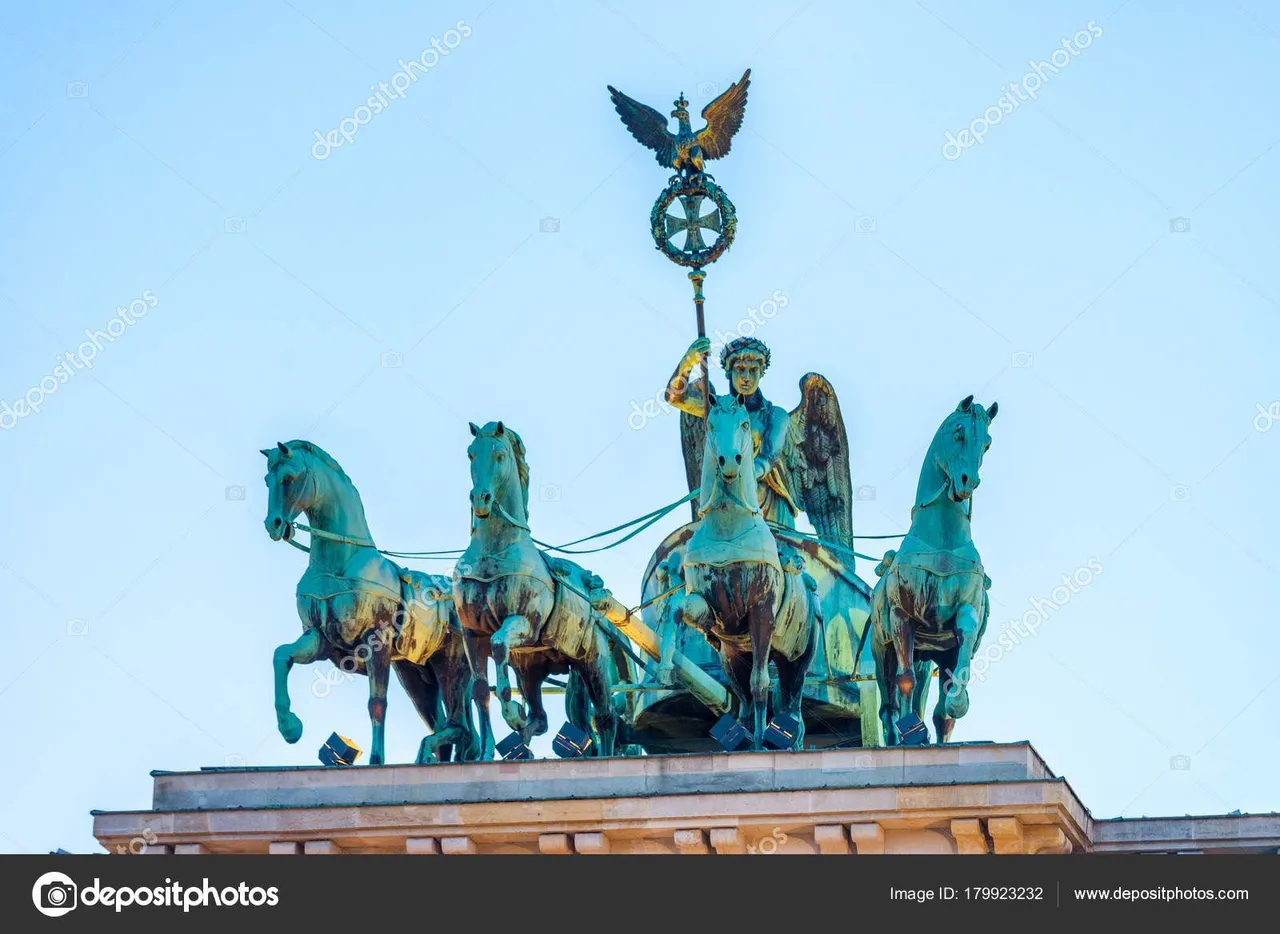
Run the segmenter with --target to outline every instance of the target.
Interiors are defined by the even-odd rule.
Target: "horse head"
[[[991,443],[989,426],[997,413],[999,403],[992,403],[989,409],[973,402],[972,394],[960,402],[955,411],[949,414],[937,431],[931,446],[929,459],[943,477],[943,488],[953,503],[968,501],[980,483],[980,470],[984,456]]]
[[[474,439],[467,449],[472,481],[470,498],[473,515],[479,519],[486,519],[494,508],[510,513],[516,501],[512,491],[519,490],[519,516],[508,516],[523,521],[527,515],[528,503],[528,470],[523,442],[516,433],[499,421],[488,423],[482,428],[470,423],[470,429]]]
[[[717,399],[708,412],[701,501],[704,508],[710,503],[714,489],[720,488],[751,511],[756,511],[754,446],[748,413],[742,398],[724,397]]]
[[[261,450],[268,462],[268,470],[264,479],[269,491],[267,514],[263,523],[273,541],[292,538],[293,524],[297,517],[314,506],[317,496],[317,483],[305,452],[294,441],[287,445],[279,441],[275,448]]]

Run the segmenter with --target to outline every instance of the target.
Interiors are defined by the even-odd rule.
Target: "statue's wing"
[[[657,161],[664,167],[673,168],[676,154],[675,136],[668,130],[668,119],[658,111],[631,98],[608,85],[612,101],[623,122],[636,140],[655,151]]]
[[[695,136],[704,158],[709,160],[722,158],[729,153],[732,138],[742,125],[751,69],[747,69],[742,78],[704,108],[701,115],[708,125]]]
[[[819,535],[851,550],[853,546],[852,508],[853,498],[849,445],[843,419],[834,389],[823,376],[810,372],[800,379],[801,403],[791,412],[787,449],[782,460],[788,487]]]
[[[704,418],[681,411],[680,416],[681,441],[689,491],[691,492],[701,485],[702,461],[706,442],[705,423]],[[690,504],[693,520],[697,520],[698,501],[696,497]]]

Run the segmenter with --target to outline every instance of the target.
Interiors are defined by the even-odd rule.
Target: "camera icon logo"
[[[1173,501],[1178,502],[1188,502],[1191,498],[1191,488],[1185,485],[1176,485],[1170,488],[1170,496]]]
[[[1186,217],[1175,217],[1170,219],[1169,224],[1170,232],[1175,233],[1182,233],[1189,232],[1191,225],[1191,219]]]
[[[551,484],[545,484],[540,487],[539,493],[541,501],[546,502],[557,502],[561,500],[561,487]]]
[[[67,627],[67,632],[69,636],[76,637],[82,637],[88,635],[89,631],[89,624],[87,620],[77,618],[68,620]]]
[[[861,234],[870,234],[876,232],[877,227],[875,218],[870,216],[861,216],[856,219],[855,225],[857,232]]]
[[[716,83],[704,81],[697,84],[697,92],[700,98],[711,98],[717,95],[719,91],[719,87]]]
[[[382,354],[381,361],[383,367],[388,368],[400,368],[403,364],[403,354],[396,352],[387,352]]]
[[[235,485],[225,487],[225,499],[229,501],[244,501],[247,492],[243,486]]]
[[[1028,368],[1033,365],[1034,357],[1030,352],[1023,351],[1019,351],[1012,354],[1011,361],[1011,365],[1015,368]]]
[[[1190,756],[1184,755],[1175,755],[1170,758],[1170,769],[1186,771],[1191,769],[1191,760]]]
[[[224,231],[229,234],[240,234],[246,232],[246,220],[242,217],[235,216],[225,218],[224,223]]]
[[[874,501],[876,498],[876,487],[868,485],[860,485],[855,490],[855,501]]]
[[[48,917],[60,917],[75,909],[78,903],[78,887],[74,881],[64,873],[54,871],[42,874],[36,881],[32,890],[33,903],[40,913]]]
[[[557,233],[560,229],[560,222],[559,218],[547,216],[540,219],[539,228],[541,233]]]
[[[88,96],[89,88],[88,84],[84,82],[72,82],[67,85],[66,90],[67,96],[71,98],[85,98]]]

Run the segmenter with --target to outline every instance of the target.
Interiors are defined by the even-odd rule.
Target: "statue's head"
[[[752,337],[740,337],[726,344],[721,354],[721,364],[734,394],[749,397],[757,391],[760,381],[770,362],[770,354],[766,345],[759,339]]]

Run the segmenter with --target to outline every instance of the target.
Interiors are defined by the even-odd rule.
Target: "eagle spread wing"
[[[636,140],[655,151],[657,162],[664,167],[673,168],[677,153],[676,138],[668,129],[668,119],[655,109],[643,104],[608,86],[612,101],[623,122]]]
[[[810,373],[800,379],[801,402],[790,414],[790,424],[786,447],[781,463],[787,486],[819,536],[849,550],[853,549],[852,506],[853,496],[849,446],[843,419],[833,386],[820,374]],[[852,556],[842,556],[851,563]]]
[[[681,442],[689,490],[691,492],[701,485],[702,462],[706,440],[706,432],[704,418],[680,411]],[[697,520],[698,502],[696,498],[690,503],[693,520]]]
[[[730,152],[731,139],[742,125],[751,69],[747,69],[742,78],[704,108],[701,115],[708,125],[696,134],[696,140],[704,158],[709,160],[722,158]]]

